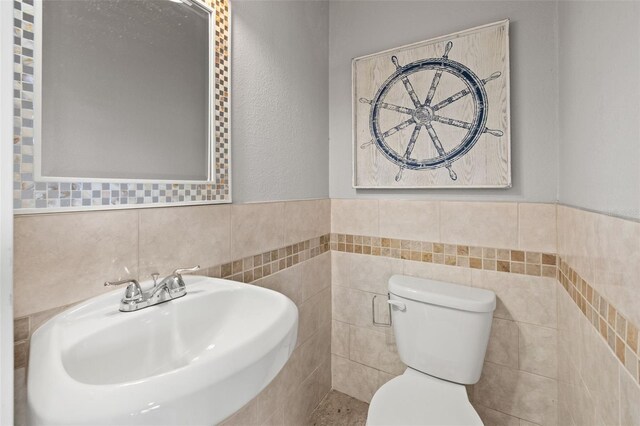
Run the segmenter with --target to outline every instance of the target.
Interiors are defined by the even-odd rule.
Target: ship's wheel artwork
[[[379,72],[373,73],[381,83],[373,82],[368,85],[375,89],[372,97],[359,96],[356,101],[370,110],[361,112],[360,122],[367,125],[357,134],[368,139],[363,142],[356,140],[356,149],[362,153],[373,150],[377,163],[370,164],[377,174],[374,178],[380,186],[403,187],[408,173],[414,173],[408,186],[489,187],[505,187],[510,185],[508,127],[508,90],[504,90],[506,83],[503,70],[508,70],[507,47],[503,47],[504,54],[493,52],[479,52],[484,48],[490,51],[493,43],[499,47],[502,34],[507,45],[508,20],[470,31],[468,44],[474,45],[472,64],[482,60],[484,56],[497,64],[488,75],[481,76],[461,60],[450,59],[450,55],[457,47],[466,45],[464,34],[458,34],[432,43],[432,51],[440,48],[440,56],[421,58],[403,64],[396,54],[387,53],[377,58]],[[465,169],[464,182],[460,182],[456,163],[472,151],[477,146],[477,165],[469,161],[461,167]],[[392,64],[394,70],[383,80],[384,59]],[[506,117],[490,113],[494,107],[492,96],[504,98],[494,104]],[[419,184],[420,173],[431,172],[427,183]],[[372,161],[370,154],[359,164],[362,168]],[[360,185],[354,172],[355,186],[368,187]],[[479,68],[485,70],[493,64],[489,63]],[[486,142],[488,138],[495,138],[492,143]],[[499,86],[488,93],[492,85]],[[392,173],[389,165],[396,168]],[[488,42],[481,39],[484,34]]]

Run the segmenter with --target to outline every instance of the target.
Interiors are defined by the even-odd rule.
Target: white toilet
[[[426,279],[395,275],[390,278],[389,287],[392,322],[400,358],[408,367],[405,373],[386,383],[374,395],[369,408],[367,426],[448,425],[483,425],[482,421],[470,403],[464,385],[476,383],[480,377],[490,332],[496,297],[492,291]]]

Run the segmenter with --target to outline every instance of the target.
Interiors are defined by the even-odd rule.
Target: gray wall
[[[554,202],[557,196],[558,147],[557,142],[557,99],[556,2],[534,1],[468,1],[335,1],[330,3],[329,61],[330,161],[330,197],[335,198],[368,197],[428,198],[515,200]],[[356,190],[351,187],[352,162],[351,131],[351,59],[356,57],[496,21],[510,17],[512,161],[513,187],[509,189],[487,190]]]
[[[563,203],[625,217],[640,219],[640,2],[559,2],[559,74],[560,100],[559,104],[560,152],[559,200]]]
[[[258,1],[232,0],[232,123],[233,201],[238,202],[317,198],[328,198],[329,167],[328,124],[328,46],[329,4],[323,1]]]

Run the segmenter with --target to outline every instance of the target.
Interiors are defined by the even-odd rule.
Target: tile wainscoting
[[[371,324],[373,296],[378,295],[376,309],[377,321],[387,321],[386,297],[388,278],[394,274],[403,274],[446,281],[494,290],[498,299],[481,382],[468,387],[469,397],[486,424],[524,424],[557,425],[557,325],[556,293],[557,289],[556,208],[554,204],[485,203],[375,200],[332,200],[332,291],[333,295],[332,362],[333,388],[367,403],[382,384],[404,371],[405,367],[398,356],[391,328],[375,327]]]
[[[482,377],[479,383],[468,388],[470,399],[488,425],[499,418],[517,422],[521,419],[541,425],[556,424],[557,378],[557,354],[556,278],[533,276],[394,258],[333,251],[332,256],[332,279],[333,307],[332,352],[333,388],[368,403],[377,389],[387,381],[403,372],[405,368],[397,353],[392,328],[372,326],[371,299],[378,294],[376,309],[377,320],[381,322],[389,321],[386,305],[387,281],[392,274],[401,274],[443,280],[465,285],[491,289],[498,295],[498,302],[494,317],[491,336]]]
[[[640,222],[633,221],[558,205],[558,242],[560,290],[558,294],[558,307],[559,423],[563,425],[640,425],[640,397],[638,353],[638,327],[640,323]]]
[[[640,424],[640,388],[638,384],[638,313],[640,246],[640,224],[552,204],[480,203],[373,200],[318,200],[308,201],[224,206],[210,206],[21,217],[16,218],[16,322],[16,366],[26,364],[29,335],[45,320],[71,303],[102,293],[104,278],[143,277],[155,270],[166,273],[176,266],[209,265],[204,273],[268,287],[289,296],[300,309],[299,345],[281,373],[263,392],[226,422],[230,424],[301,424],[331,387],[367,402],[381,385],[403,371],[391,329],[371,326],[371,299],[377,294],[376,320],[387,321],[386,297],[388,277],[396,273],[439,279],[494,290],[499,298],[481,382],[468,388],[470,399],[487,425]],[[24,383],[25,368],[16,369],[16,384]],[[47,299],[32,299],[45,290]],[[24,390],[16,403],[24,403]]]
[[[25,424],[27,360],[30,335],[46,320],[71,305],[104,292],[103,282],[108,279],[130,277],[143,279],[154,270],[166,275],[177,266],[203,265],[202,274],[227,278],[269,288],[287,295],[299,308],[299,323],[297,347],[281,372],[265,390],[225,422],[225,424],[259,425],[264,424],[302,424],[331,388],[330,344],[331,340],[331,258],[329,252],[330,200],[312,200],[260,204],[177,207],[141,210],[73,213],[16,217],[15,250],[15,319],[16,387],[16,424]]]
[[[371,326],[371,298],[377,294],[377,321],[387,321],[385,307],[388,278],[395,273],[452,281],[460,284],[489,288],[496,292],[498,299],[483,375],[479,383],[469,389],[470,399],[487,425],[586,424],[640,425],[640,398],[638,352],[638,327],[640,288],[640,223],[553,204],[477,203],[366,200],[332,200],[332,275],[333,297],[332,364],[334,389],[368,402],[379,387],[404,369],[396,351],[392,330]]]

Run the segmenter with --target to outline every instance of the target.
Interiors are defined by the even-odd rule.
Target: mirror
[[[36,2],[35,96],[35,179],[41,181],[88,180],[94,182],[202,182],[216,180],[212,170],[215,142],[212,138],[212,91],[214,71],[213,24],[213,9],[198,0],[99,0],[65,1],[46,0]]]

